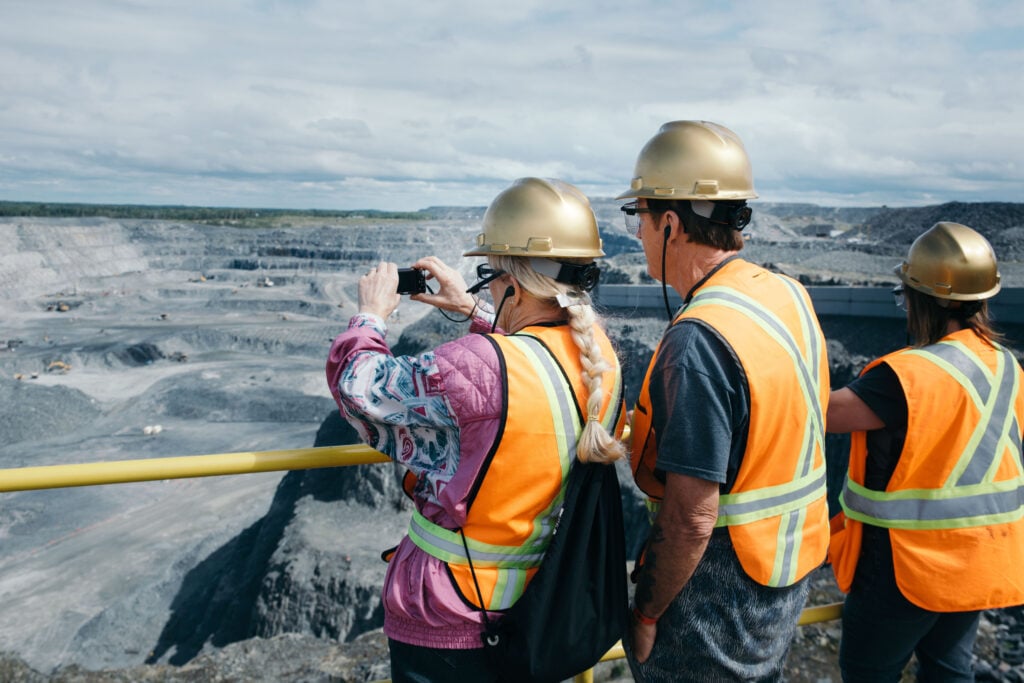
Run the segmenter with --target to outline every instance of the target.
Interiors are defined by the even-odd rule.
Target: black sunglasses
[[[492,281],[504,275],[505,271],[493,268],[488,263],[482,263],[477,266],[476,271],[479,281],[467,289],[466,292],[472,295],[478,293],[481,289]]]

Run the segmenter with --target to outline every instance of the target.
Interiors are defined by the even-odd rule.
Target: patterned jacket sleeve
[[[393,356],[385,341],[386,325],[377,315],[358,314],[351,318],[348,329],[336,338],[331,348],[326,366],[327,380],[332,394],[346,419],[357,429],[364,442],[411,469],[416,474],[449,470],[457,465],[459,450],[458,426],[443,391],[443,383],[432,351],[416,356]]]

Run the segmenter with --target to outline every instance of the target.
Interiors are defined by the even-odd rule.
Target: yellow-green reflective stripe
[[[986,402],[982,397],[982,393],[987,394],[990,389],[991,372],[972,351],[962,344],[952,341],[940,342],[928,347],[909,349],[903,352],[909,355],[922,357],[939,365],[959,382],[968,393],[973,403],[980,408]],[[951,351],[960,351],[959,357],[950,356]]]
[[[954,529],[989,525],[1019,519],[1024,513],[1024,477],[1019,476],[1011,480],[961,486],[954,489],[911,489],[891,492],[873,491],[847,478],[840,500],[846,515],[853,519],[879,527],[905,529]]]
[[[807,506],[814,501],[826,496],[827,477],[821,467],[822,479],[817,493],[811,492],[797,510],[786,513],[780,518],[772,574],[767,585],[775,587],[791,585],[796,579],[796,575],[799,568],[799,553],[803,537],[802,531],[807,513]],[[813,448],[809,420],[805,427],[805,448]]]
[[[919,356],[940,367],[961,385],[979,411],[981,416],[955,466],[942,486],[946,488],[994,480],[1004,452],[1008,447],[1014,457],[1014,464],[1020,473],[1020,435],[1014,408],[1020,388],[1016,361],[1008,350],[997,345],[997,367],[995,373],[990,372],[981,360],[968,348],[960,342],[946,341],[925,348],[906,351],[912,355]]]
[[[619,413],[619,407],[622,403],[620,398],[622,387],[622,380],[621,367],[617,366],[614,375],[614,382],[610,396],[610,401],[604,415],[602,416],[601,423],[605,430],[614,436],[614,431]]]
[[[505,338],[519,348],[532,364],[545,389],[545,393],[554,418],[553,422],[559,450],[563,479],[568,475],[568,470],[576,451],[576,444],[581,427],[578,417],[579,410],[571,388],[567,383],[562,370],[542,341],[532,335],[522,334],[510,335]]]
[[[461,533],[446,529],[430,521],[418,511],[414,511],[410,520],[409,533],[410,538],[416,545],[429,554],[443,561],[455,564],[468,565]],[[484,543],[467,536],[465,540],[469,547],[474,566],[508,568],[532,568],[539,565],[547,546],[507,546]]]
[[[826,495],[826,474],[824,466],[820,466],[805,476],[784,484],[742,492],[721,495],[719,505],[719,517],[716,523],[717,527],[749,523],[797,510]]]
[[[998,525],[1017,521],[1024,517],[1024,506],[1002,513],[954,519],[936,520],[885,520],[872,517],[847,508],[844,502],[844,509],[846,517],[863,523],[885,528],[896,529],[927,530],[949,530]],[[840,497],[842,501],[846,494],[845,490]]]
[[[582,429],[578,416],[578,407],[576,400],[560,366],[540,339],[527,333],[506,336],[508,341],[517,347],[531,363],[536,374],[541,380],[552,416],[561,469],[562,483],[558,493],[548,506],[533,520],[531,536],[524,542],[533,544],[539,539],[549,539],[563,501],[569,469],[576,456],[576,445]]]
[[[799,532],[803,527],[806,517],[807,511],[805,507],[786,514],[781,518],[777,535],[775,557],[772,574],[767,585],[774,587],[787,586],[794,583],[799,568],[798,563],[799,553],[803,535]]]
[[[512,569],[500,568],[498,572],[497,582],[491,599],[486,607],[491,610],[504,610],[512,606],[523,593],[526,584],[527,572],[522,569]]]
[[[815,396],[820,394],[820,382],[818,382],[816,373],[825,352],[822,346],[822,338],[815,334],[816,324],[816,318],[813,312],[809,307],[802,294],[802,288],[788,277],[778,276],[789,290],[796,307],[805,346],[810,356],[808,363],[810,371],[810,377],[816,392]],[[797,474],[806,474],[810,464],[805,469]]]
[[[990,425],[992,410],[991,401],[997,398],[997,392],[992,389],[992,375],[969,350],[963,347],[961,358],[954,358],[940,351],[953,348],[948,342],[945,349],[934,344],[934,349],[914,349],[907,351],[908,355],[919,356],[940,367],[956,381],[966,392],[979,411],[980,415],[972,434],[943,485],[947,488],[955,487],[958,481],[967,469],[976,453],[978,444]],[[1002,365],[1001,354],[998,358],[998,364]],[[981,397],[984,390],[985,398]]]
[[[562,385],[561,393],[566,396],[570,404],[575,404],[571,389],[566,383],[561,371],[551,363],[551,355],[543,345],[542,341],[534,335],[527,333],[518,333],[507,338],[518,346],[525,353],[529,356],[539,374],[546,378],[554,370]],[[614,382],[610,392],[611,399],[605,412],[601,419],[602,426],[610,433],[614,430],[618,415],[618,406],[622,385],[622,376],[621,367],[616,364],[614,375]],[[522,344],[523,339],[535,340],[537,344],[536,348],[529,349]],[[578,428],[582,432],[582,425]],[[541,372],[542,368],[547,374]]]

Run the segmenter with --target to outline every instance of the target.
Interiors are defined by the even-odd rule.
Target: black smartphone
[[[397,293],[402,294],[417,294],[426,292],[426,279],[424,271],[412,268],[398,268],[398,279]]]

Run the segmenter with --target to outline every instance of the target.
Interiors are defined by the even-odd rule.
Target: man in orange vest
[[[799,283],[738,258],[751,212],[745,202],[755,197],[750,162],[740,139],[728,128],[704,121],[677,121],[665,124],[640,152],[630,189],[618,198],[634,200],[621,208],[643,244],[649,275],[662,282],[667,309],[669,285],[684,298],[652,359],[632,417],[632,466],[636,483],[647,494],[653,525],[638,572],[632,627],[623,640],[636,681],[780,680],[789,645],[809,588],[806,576],[824,561],[828,542],[823,415],[829,389],[825,343],[807,294]]]
[[[971,656],[981,610],[1024,603],[1024,473],[1021,462],[1021,426],[1024,422],[1021,368],[990,325],[987,301],[1001,289],[994,251],[982,235],[963,225],[942,221],[917,238],[896,272],[902,284],[895,290],[899,304],[905,302],[913,345],[872,361],[857,380],[831,394],[827,415],[828,432],[852,432],[849,472],[841,497],[843,511],[835,519],[830,555],[839,587],[848,594],[844,607],[840,662],[844,681],[897,681],[912,654],[916,654],[922,680],[974,681]]]

